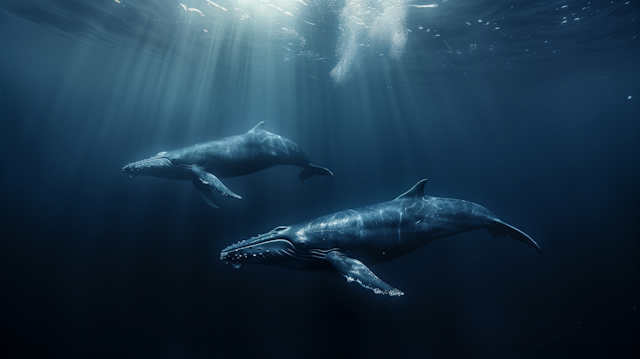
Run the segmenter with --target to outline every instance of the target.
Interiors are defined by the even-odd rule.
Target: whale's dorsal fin
[[[406,192],[397,197],[395,200],[402,198],[423,197],[424,195],[424,187],[427,181],[427,179],[422,179],[415,185],[409,190]]]
[[[262,121],[259,123],[254,127],[250,130],[247,132],[258,131],[256,130],[261,130],[263,125],[265,124],[265,121]]]

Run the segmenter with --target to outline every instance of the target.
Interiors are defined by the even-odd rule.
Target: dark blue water
[[[214,1],[217,6],[198,0],[181,1],[31,1],[0,1],[0,312],[1,356],[11,358],[171,358],[238,357],[319,358],[330,357],[405,358],[636,358],[639,350],[640,136],[640,9],[634,1],[497,2],[493,1]],[[391,200],[425,177],[427,195],[473,200],[530,235],[540,244],[543,254],[508,238],[495,239],[481,230],[436,241],[404,257],[371,267],[380,278],[405,293],[405,297],[380,297],[335,273],[298,271],[266,266],[245,266],[237,270],[219,260],[219,252],[228,245],[281,225],[293,224],[344,209]],[[243,200],[215,197],[221,209],[208,208],[189,183],[150,177],[129,178],[121,173],[122,165],[163,151],[245,132],[264,119],[265,129],[296,141],[317,164],[330,168],[336,176],[298,180],[299,168],[281,166],[223,182]]]

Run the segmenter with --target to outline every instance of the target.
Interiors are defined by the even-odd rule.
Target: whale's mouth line
[[[139,165],[143,165],[150,162],[159,162],[163,160],[172,163],[170,159],[166,157],[153,157],[149,158],[136,161],[129,163],[123,167],[123,169],[133,167],[131,166]]]
[[[248,239],[245,239],[233,244],[226,247],[222,252],[226,252],[262,243],[267,243],[268,241],[277,239],[288,242],[292,245],[290,241],[283,237],[280,237],[280,233],[281,233],[289,228],[288,226],[279,226],[268,232],[263,234],[259,234]]]
[[[267,264],[301,270],[320,270],[325,269],[329,265],[326,259],[326,255],[330,252],[339,249],[318,249],[300,250],[289,240],[282,238],[275,238],[262,241],[242,241],[223,250],[220,255],[220,259],[228,262],[236,267],[246,264]]]
[[[141,160],[130,163],[124,166],[122,170],[125,174],[129,174],[131,176],[147,172],[152,173],[160,171],[190,171],[191,165],[183,164],[174,164],[172,160],[166,157],[152,157],[150,158]]]

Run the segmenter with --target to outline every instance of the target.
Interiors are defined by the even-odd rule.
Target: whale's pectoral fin
[[[205,202],[206,203],[210,206],[214,208],[220,208],[215,202],[210,189],[208,185],[203,184],[199,179],[195,179],[192,181],[195,189],[202,197]]]
[[[227,188],[217,177],[210,173],[206,171],[201,167],[193,164],[190,168],[193,173],[198,177],[202,184],[207,185],[219,192],[223,195],[231,197],[238,199],[242,199],[242,197],[236,194]]]
[[[357,259],[351,258],[337,251],[331,251],[326,256],[327,261],[341,274],[350,282],[354,281],[358,282],[361,286],[374,291],[375,294],[380,294],[394,296],[402,296],[404,293],[386,284],[373,273],[370,269]]]
[[[334,177],[333,173],[328,169],[327,168],[310,164],[310,167],[303,170],[299,175],[299,177],[302,182],[306,179],[312,177],[316,175],[322,176],[326,175]]]
[[[491,227],[487,228],[488,233],[495,238],[502,236],[508,236],[516,240],[529,245],[537,249],[540,254],[541,252],[539,245],[530,237],[525,233],[518,229],[506,223],[499,220],[495,220],[495,227]]]

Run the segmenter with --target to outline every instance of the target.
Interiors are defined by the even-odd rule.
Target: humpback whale
[[[423,179],[405,193],[390,201],[335,213],[290,226],[279,226],[269,232],[229,246],[221,252],[220,258],[238,268],[244,264],[262,264],[279,266],[299,270],[313,271],[334,270],[341,274],[350,282],[354,281],[377,294],[400,296],[403,292],[386,284],[371,271],[367,266],[387,261],[407,254],[439,238],[477,229],[486,229],[494,237],[507,236],[540,250],[538,244],[525,233],[497,218],[492,212],[477,204],[464,200],[433,197],[424,194],[424,187],[427,180]]]
[[[286,138],[261,129],[265,122],[263,121],[244,134],[196,144],[191,146],[171,151],[163,151],[150,158],[128,164],[122,168],[123,172],[131,177],[139,175],[153,176],[178,180],[191,180],[197,192],[199,192],[206,203],[215,208],[219,208],[213,198],[211,190],[215,190],[225,196],[241,199],[241,197],[227,188],[219,179],[251,174],[276,165],[293,165],[305,168],[299,175],[301,181],[316,175],[328,175],[333,177],[333,173],[329,169],[311,164],[308,156],[297,144]]]

